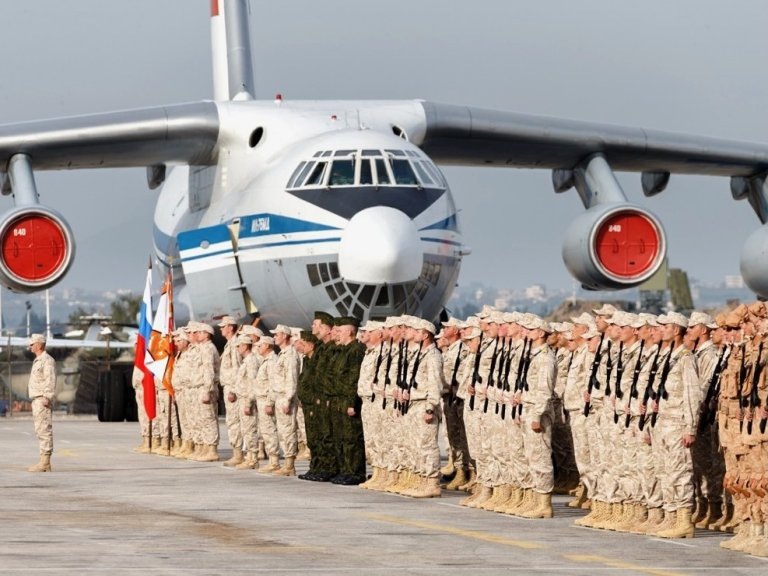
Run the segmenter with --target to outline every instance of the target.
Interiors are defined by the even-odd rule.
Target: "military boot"
[[[461,500],[459,503],[462,506],[470,507],[473,502],[478,499],[482,490],[483,485],[479,484],[476,484],[474,489],[471,491],[469,496]]]
[[[592,506],[590,512],[585,516],[575,521],[574,524],[578,526],[589,527],[595,527],[595,523],[604,520],[608,515],[607,511],[611,510],[608,503],[598,500],[592,499]]]
[[[656,536],[662,538],[694,538],[695,528],[692,522],[692,508],[681,508],[676,510],[675,525],[669,529],[657,531]]]
[[[139,453],[149,453],[149,436],[142,436],[142,441],[140,445],[133,448],[132,451]]]
[[[223,466],[230,467],[235,467],[240,464],[244,461],[243,452],[240,447],[233,447],[233,456],[224,462],[223,461]]]
[[[762,540],[763,534],[763,526],[762,522],[750,521],[743,526],[745,527],[738,533],[746,532],[746,537],[734,543],[729,549],[737,551],[748,552]]]
[[[575,489],[575,493],[573,499],[567,503],[567,506],[573,508],[581,508],[582,504],[587,500],[587,493],[586,488],[583,484],[579,484]]]
[[[468,492],[474,489],[476,485],[477,481],[477,475],[475,470],[471,468],[469,475],[466,482],[458,487],[458,490],[460,490]]]
[[[445,465],[441,467],[439,471],[440,477],[452,477],[455,473],[457,471],[454,465],[453,459],[454,458],[450,457]]]
[[[298,452],[296,458],[297,461],[309,461],[311,458],[311,454],[309,448],[305,442],[299,442],[298,447]]]
[[[389,492],[390,487],[394,485],[397,481],[399,477],[397,471],[393,470],[387,470],[386,474],[382,480],[381,484],[379,485],[378,490],[383,491]]]
[[[273,475],[278,476],[296,476],[295,463],[296,457],[286,457],[284,463],[283,467],[273,472]]]
[[[202,452],[205,445],[192,443],[191,446],[191,451],[187,454],[186,459],[195,461]]]
[[[477,507],[484,510],[492,510],[498,505],[501,494],[501,485],[497,486],[492,486],[491,488],[492,494],[490,498]]]
[[[615,503],[608,503],[608,514],[601,520],[596,522],[593,527],[608,530],[614,530],[614,525],[621,521],[623,507],[622,503]]]
[[[753,551],[763,548],[768,540],[764,531],[764,524],[761,522],[753,522],[753,533],[748,543],[744,546],[743,551],[753,555]]]
[[[170,438],[161,438],[157,444],[153,448],[153,453],[164,456],[170,456]]]
[[[266,453],[265,446],[263,439],[259,439],[258,443],[257,452],[257,456],[259,460],[266,460],[268,457]]]
[[[192,440],[182,440],[182,444],[180,449],[176,456],[177,458],[184,459],[188,458],[190,454],[194,451],[194,446]]]
[[[161,438],[159,437],[152,437],[150,440],[150,453],[153,454],[159,454],[161,449]]]
[[[517,505],[509,511],[512,515],[521,516],[530,509],[534,507],[534,492],[530,489],[522,489],[522,497]]]
[[[171,447],[170,456],[174,457],[178,457],[179,452],[181,451],[182,445],[182,440],[179,438],[175,438],[172,442]]]
[[[384,491],[391,493],[397,493],[397,490],[400,489],[400,485],[405,482],[405,475],[408,473],[404,470],[399,471],[390,471],[390,480]]]
[[[749,535],[749,531],[752,523],[746,520],[737,530],[735,536],[727,540],[720,542],[720,547],[732,550],[739,549],[741,543],[747,539]]]
[[[768,558],[768,521],[763,526],[763,537],[759,543],[747,552],[751,555],[764,558]]]
[[[713,531],[720,531],[721,527],[726,524],[732,519],[734,512],[734,508],[732,503],[727,503],[718,518],[708,524],[707,529]]]
[[[551,501],[551,493],[542,493],[531,491],[533,494],[533,498],[534,504],[529,508],[518,515],[526,518],[536,519],[541,518],[553,518],[553,511]]]
[[[372,467],[372,473],[371,477],[364,482],[360,483],[357,487],[364,489],[372,489],[371,487],[376,484],[379,480],[380,476],[380,468],[376,467]]]
[[[507,501],[495,511],[505,514],[513,514],[513,510],[517,508],[520,504],[522,500],[524,495],[524,491],[517,486],[510,486],[510,495]]]
[[[469,507],[476,508],[480,508],[482,504],[489,500],[493,496],[493,491],[492,487],[483,484],[480,487],[478,495],[473,501],[468,504]]]
[[[696,498],[696,504],[695,509],[692,515],[692,521],[695,525],[699,523],[706,515],[709,509],[708,498]]]
[[[271,474],[276,471],[280,469],[279,460],[279,455],[269,455],[269,463],[267,466],[259,468],[258,472],[265,474]]]
[[[412,497],[419,497],[419,495],[423,489],[426,482],[426,478],[415,473],[411,475],[411,476],[407,485],[400,493],[402,495]]]
[[[491,507],[484,507],[485,509],[490,510],[495,512],[499,512],[505,508],[510,499],[512,495],[512,486],[508,484],[502,484],[498,489],[499,493],[493,506]]]
[[[200,455],[195,458],[196,461],[205,462],[212,462],[219,461],[219,457],[217,447],[214,445],[205,445],[203,450]]]
[[[422,498],[437,498],[441,497],[441,489],[438,477],[432,478],[425,478],[422,485],[422,489],[417,497]]]
[[[656,530],[657,526],[662,523],[664,515],[661,507],[647,509],[647,513],[644,521],[637,524],[632,531],[632,533],[639,534],[650,534],[651,532]]]
[[[641,527],[647,523],[648,513],[647,507],[644,504],[638,503],[635,506],[635,512],[633,522],[627,526],[627,532],[635,534],[642,534]]]
[[[459,490],[459,487],[468,482],[469,479],[466,473],[463,469],[457,469],[451,481],[447,483],[444,487],[447,490]]]
[[[51,472],[52,470],[50,460],[52,455],[48,454],[41,454],[38,463],[28,468],[28,472]]]
[[[646,534],[656,536],[660,532],[668,530],[674,528],[676,523],[676,515],[674,511],[663,510],[663,519],[658,525],[654,526],[650,526]]]
[[[624,503],[622,504],[621,517],[614,523],[612,529],[618,532],[629,532],[630,528],[635,523],[635,503]]]
[[[709,526],[718,520],[722,515],[722,502],[717,502],[707,501],[707,509],[700,521],[695,524],[696,528],[709,529]]]
[[[247,469],[258,469],[259,463],[257,459],[257,455],[255,451],[249,451],[242,462],[234,466],[235,468],[240,470]]]

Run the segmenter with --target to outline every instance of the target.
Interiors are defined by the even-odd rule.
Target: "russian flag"
[[[136,346],[135,365],[143,374],[142,382],[144,393],[144,404],[147,417],[152,421],[156,416],[156,397],[154,375],[147,366],[146,362],[149,355],[148,347],[152,331],[152,307],[151,300],[152,278],[151,260],[148,269],[143,298],[140,306],[139,329]]]

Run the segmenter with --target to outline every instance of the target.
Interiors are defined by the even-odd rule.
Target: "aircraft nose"
[[[378,206],[365,209],[354,215],[342,234],[339,251],[339,271],[345,280],[367,284],[400,283],[416,280],[421,273],[423,261],[423,254],[417,229],[412,220],[402,212],[390,207]]]

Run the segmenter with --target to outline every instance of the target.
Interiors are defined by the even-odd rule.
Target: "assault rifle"
[[[701,434],[707,426],[713,424],[716,414],[716,405],[720,390],[720,377],[725,364],[727,348],[723,346],[717,361],[716,365],[709,382],[706,396],[702,406],[698,426],[698,433]]]
[[[401,411],[402,415],[406,415],[408,411],[410,403],[410,394],[412,390],[416,390],[418,387],[417,379],[416,379],[422,355],[421,354],[424,341],[422,340],[419,344],[419,348],[418,348],[410,379],[408,379],[408,383],[406,389],[403,391],[408,395],[401,404]]]
[[[657,409],[651,414],[651,426],[655,427],[662,399],[666,400],[668,397],[668,393],[666,389],[666,381],[670,371],[670,362],[673,351],[670,345],[670,349],[665,361],[661,374],[659,385],[656,392]]]
[[[458,389],[459,383],[457,378],[458,370],[460,366],[461,362],[461,353],[463,345],[463,342],[459,342],[459,347],[453,369],[452,376],[449,389],[448,398],[448,405],[451,406],[453,405],[455,401],[454,388]]]
[[[402,396],[402,392],[405,387],[405,381],[407,377],[408,360],[407,355],[407,344],[404,340],[399,343],[398,358],[398,367],[396,379],[396,385],[399,390],[401,398]],[[396,398],[394,404],[394,410],[401,410],[402,401]]]
[[[494,374],[498,357],[498,349],[499,339],[498,336],[495,340],[494,349],[492,356],[490,368],[488,372],[487,380],[485,388],[486,390],[486,396],[484,402],[483,409],[483,413],[487,413],[489,402],[488,391],[494,387]]]
[[[392,361],[392,350],[394,341],[393,338],[390,338],[388,350],[387,363],[386,362],[385,372],[384,391],[386,391],[387,386],[391,384],[390,372]],[[386,405],[387,401],[386,397],[386,393],[383,393],[382,409],[386,409]]]
[[[764,341],[761,341],[758,347],[758,354],[753,363],[752,386],[747,403],[750,410],[750,416],[747,423],[747,430],[748,434],[752,435],[753,422],[755,409],[760,406],[760,401],[757,388],[758,388],[760,373],[762,370],[761,359]]]
[[[643,410],[641,414],[638,427],[641,432],[644,428],[647,417],[647,407],[649,401],[653,395],[653,386],[658,370],[658,362],[662,351],[661,347],[659,347],[650,368],[648,382],[644,394],[643,400],[642,402]]]
[[[593,390],[600,388],[600,384],[597,378],[597,372],[602,359],[602,354],[601,349],[605,336],[605,332],[601,336],[597,349],[595,353],[588,382],[587,393],[590,397]],[[591,405],[591,401],[586,401],[585,404],[583,413],[584,417],[588,417]]]
[[[498,365],[496,379],[496,387],[500,396],[503,391],[503,385],[504,369],[506,362],[507,351],[511,349],[511,342],[505,347],[506,342],[502,341],[502,343]],[[500,406],[503,402],[500,403],[497,396],[495,408],[495,412],[498,416],[500,410]]]
[[[607,348],[606,355],[607,353],[606,368],[606,377],[605,396],[607,397],[611,395],[611,388],[610,383],[612,374],[613,366],[613,361],[611,355],[612,340],[611,342],[610,338],[607,343]]]
[[[380,346],[379,352],[375,366],[375,373],[372,384],[377,385],[379,381],[379,372],[383,359],[383,351],[384,343],[382,339]],[[372,389],[371,402],[374,402],[376,397],[375,390]]]
[[[504,370],[503,383],[503,392],[510,392],[509,375],[511,367],[512,357],[512,342],[510,341],[508,346],[508,350],[505,362]],[[501,409],[501,416],[502,420],[505,419],[506,411],[506,404],[502,400]],[[525,346],[525,340],[524,343]]]
[[[625,418],[625,428],[629,428],[631,417],[631,404],[632,398],[638,398],[639,394],[637,388],[637,386],[641,370],[641,363],[644,346],[644,341],[641,341],[639,350],[633,373],[633,377],[629,394],[627,405],[627,412]],[[614,418],[618,418],[617,414]]]
[[[617,400],[623,398],[623,392],[621,388],[621,381],[623,377],[624,368],[623,359],[623,353],[624,345],[623,341],[619,343],[619,347],[617,359],[616,376],[614,391]],[[614,416],[613,414],[614,423],[617,424],[620,416],[616,410],[615,401],[614,403]]]
[[[482,378],[479,373],[479,367],[482,350],[483,337],[481,332],[479,339],[478,347],[475,358],[472,377],[471,386],[475,389],[475,393],[470,396],[469,406],[470,410],[474,410],[475,400],[477,390],[476,388],[476,384],[482,383]]]
[[[739,375],[739,379],[737,383],[737,397],[739,408],[739,424],[740,434],[743,430],[744,410],[743,383],[746,379],[746,367],[745,363],[746,353],[746,343],[743,343],[741,347],[741,357]]]
[[[519,382],[519,391],[529,391],[528,379],[527,378],[531,360],[531,355],[533,340],[529,338],[528,349],[524,356],[522,371]],[[517,407],[517,411],[518,417],[522,415],[523,406],[522,401]]]

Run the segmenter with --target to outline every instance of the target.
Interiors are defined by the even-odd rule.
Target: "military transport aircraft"
[[[154,221],[154,242],[157,258],[171,269],[198,319],[210,319],[229,313],[241,318],[259,309],[265,321],[305,325],[315,309],[364,318],[406,313],[435,318],[448,299],[468,249],[462,238],[450,189],[438,165],[550,168],[555,191],[577,190],[586,210],[571,223],[563,244],[563,259],[570,273],[587,288],[620,289],[640,285],[659,268],[667,250],[666,236],[657,216],[627,200],[614,171],[639,171],[645,195],[662,193],[672,173],[729,176],[734,198],[747,198],[763,224],[768,217],[765,172],[768,167],[768,146],[425,101],[294,101],[278,97],[267,101],[255,99],[247,0],[212,0],[210,5],[214,72],[214,100],[6,125],[0,127],[0,160],[5,167],[4,192],[13,192],[14,206],[0,218],[0,282],[17,291],[42,290],[64,277],[74,257],[73,235],[63,216],[38,202],[35,171],[85,168],[146,167],[148,187],[159,190]],[[767,230],[761,226],[745,244],[741,264],[743,277],[755,292],[768,297]]]

